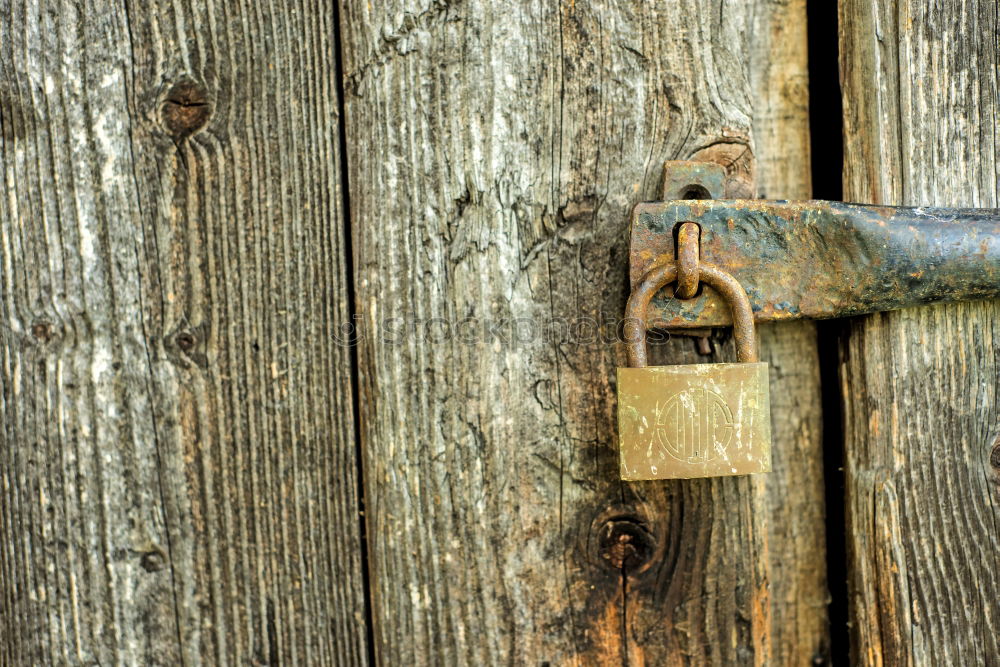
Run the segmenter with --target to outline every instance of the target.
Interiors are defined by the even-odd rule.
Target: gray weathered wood
[[[349,350],[334,341],[348,316],[338,146],[334,11],[317,3],[55,2],[0,0],[0,163],[4,187],[0,202],[0,664],[360,664],[366,662]]]
[[[1000,512],[1000,458],[997,437],[1000,432],[1000,301],[905,310],[852,320],[846,327],[840,355],[845,412],[847,504],[852,652],[858,663],[895,665],[994,664],[1000,654]],[[845,199],[889,204],[995,207],[999,204],[996,135],[998,116],[998,7],[992,0],[925,2],[917,0],[842,0],[841,5],[841,61],[845,110]]]
[[[612,321],[621,316],[626,295],[626,222],[632,204],[657,196],[662,161],[671,157],[716,160],[730,167],[729,195],[753,195],[755,179],[768,196],[807,196],[804,3],[687,1],[674,3],[423,2],[391,0],[377,3],[341,3],[349,174],[358,304],[364,337],[359,352],[362,429],[376,652],[384,664],[623,664],[808,662],[827,653],[819,404],[815,341],[811,325],[773,326],[762,332],[774,377],[776,472],[769,477],[626,485],[617,481],[613,377],[623,351],[606,340],[565,339],[567,324]],[[659,360],[695,360],[689,339],[656,350]]]

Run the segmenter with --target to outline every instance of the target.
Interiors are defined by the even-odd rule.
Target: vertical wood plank
[[[772,617],[771,665],[828,664],[830,651],[827,607],[829,600],[826,572],[826,524],[822,443],[823,423],[816,327],[811,321],[790,323],[771,323],[759,326],[762,358],[770,364],[770,394],[774,448],[773,471],[765,480],[769,551],[772,570],[769,582]],[[772,3],[756,15],[750,70],[754,104],[754,137],[758,162],[757,197],[771,199],[808,199],[812,196],[807,57],[806,0]]]
[[[349,349],[334,340],[348,318],[340,176],[334,11],[317,3],[49,2],[0,0],[0,155],[4,194],[0,199],[0,662],[7,664],[363,664],[366,659]]]
[[[847,505],[853,657],[864,664],[989,664],[1000,652],[996,601],[1000,598],[998,543],[1000,397],[996,388],[1000,381],[1000,303],[994,301],[912,309],[860,318],[848,322],[842,341],[841,378],[845,407]],[[997,5],[993,2],[842,1],[840,5],[842,70],[845,123],[845,199],[888,204],[997,207],[998,197],[996,134],[998,99]]]
[[[704,0],[669,3],[394,2],[342,4],[349,172],[358,302],[364,337],[358,354],[376,652],[384,664],[634,664],[803,662],[826,655],[826,632],[819,405],[814,332],[808,324],[762,330],[774,368],[777,474],[762,478],[628,485],[617,481],[613,376],[624,356],[612,333],[626,301],[627,215],[634,202],[657,196],[662,161],[669,158],[716,160],[730,167],[729,196],[752,196],[756,179],[767,194],[808,195],[804,3],[753,2],[739,8]],[[673,363],[695,359],[689,339],[658,347],[659,359]],[[755,146],[757,124],[769,130]]]

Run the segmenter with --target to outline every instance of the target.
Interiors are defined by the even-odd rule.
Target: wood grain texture
[[[363,338],[359,352],[362,432],[376,653],[383,664],[799,664],[826,655],[826,636],[818,382],[811,326],[770,327],[763,333],[774,368],[776,474],[767,477],[627,485],[617,481],[613,376],[624,350],[595,325],[620,319],[626,296],[627,218],[634,202],[656,197],[663,159],[713,159],[729,166],[729,195],[753,195],[756,176],[768,194],[808,195],[808,159],[805,81],[804,3],[685,1],[672,3],[392,2],[342,4],[349,176],[358,304]],[[690,340],[674,340],[654,351],[660,361],[696,360]],[[787,82],[785,92],[760,99],[754,89]],[[755,150],[756,124],[772,127]],[[786,42],[771,50],[775,34]]]
[[[827,664],[830,660],[826,563],[826,517],[824,495],[823,424],[816,326],[810,321],[769,324],[759,326],[762,360],[769,362],[773,450],[772,472],[765,480],[768,551],[772,571],[769,582],[772,622],[776,639],[771,643],[771,665]],[[808,98],[806,0],[768,3],[766,11],[757,11],[751,49],[750,75],[754,104],[753,131],[757,160],[757,197],[764,199],[808,199],[812,196]]]
[[[1000,327],[1000,302],[993,301],[903,310],[849,321],[842,340],[841,378],[845,407],[847,505],[852,649],[856,662],[881,665],[994,664],[1000,654],[1000,557],[1000,457],[996,448],[1000,425]],[[995,2],[841,1],[841,63],[845,120],[845,199],[886,204],[996,207],[998,203],[997,123],[998,115],[998,10]]]
[[[50,2],[0,0],[0,153],[4,194],[0,199],[0,662],[7,664],[363,664],[366,658],[349,351],[334,340],[348,316],[338,146],[334,12],[320,3]]]

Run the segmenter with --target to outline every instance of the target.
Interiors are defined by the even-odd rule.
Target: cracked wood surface
[[[859,665],[995,664],[1000,651],[1000,549],[1000,334],[1000,301],[988,301],[904,310],[859,318],[846,323],[841,345],[841,380],[845,406],[845,469],[852,653]],[[845,200],[899,205],[998,207],[997,121],[998,117],[998,7],[992,0],[928,2],[916,0],[842,0],[841,5],[841,70],[845,116]]]
[[[199,664],[363,664],[366,660],[349,350],[334,341],[348,314],[340,181],[334,10],[314,3],[52,2],[0,0],[0,160],[4,193],[0,200],[0,664],[194,665]]]
[[[807,323],[763,327],[764,357],[771,362],[775,473],[752,478],[625,484],[618,481],[613,377],[624,348],[592,337],[587,323],[619,319],[626,299],[627,215],[634,202],[656,198],[664,159],[706,159],[729,166],[729,196],[805,197],[809,195],[804,2],[751,1],[738,6],[710,0],[658,3],[425,2],[389,0],[378,3],[344,3],[341,24],[357,308],[361,316],[360,405],[376,655],[383,664],[805,664],[828,656],[819,394],[814,327]],[[683,338],[653,350],[659,363],[703,361]],[[570,340],[566,328],[576,321],[584,329]],[[716,359],[733,357],[728,342]]]

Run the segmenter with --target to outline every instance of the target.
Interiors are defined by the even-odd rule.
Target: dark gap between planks
[[[829,659],[833,665],[850,664],[849,648],[845,498],[843,464],[844,458],[843,407],[838,374],[838,347],[842,324],[835,320],[817,322],[822,407],[827,555],[827,578],[830,595],[829,613],[830,633]],[[807,0],[807,20],[812,196],[817,199],[839,201],[843,200],[843,125],[841,91],[839,77],[838,4],[827,0]]]
[[[372,601],[366,506],[366,489],[364,475],[364,454],[361,435],[360,383],[357,339],[350,342],[352,406],[356,461],[356,483],[357,487],[360,554],[366,636],[366,646],[368,665],[377,665],[374,631],[374,611]],[[335,61],[334,75],[337,94],[341,190],[341,204],[343,208],[343,230],[347,301],[352,326],[357,322],[356,289],[349,184],[348,151],[345,110],[345,96],[340,9],[339,2],[333,2]]]

